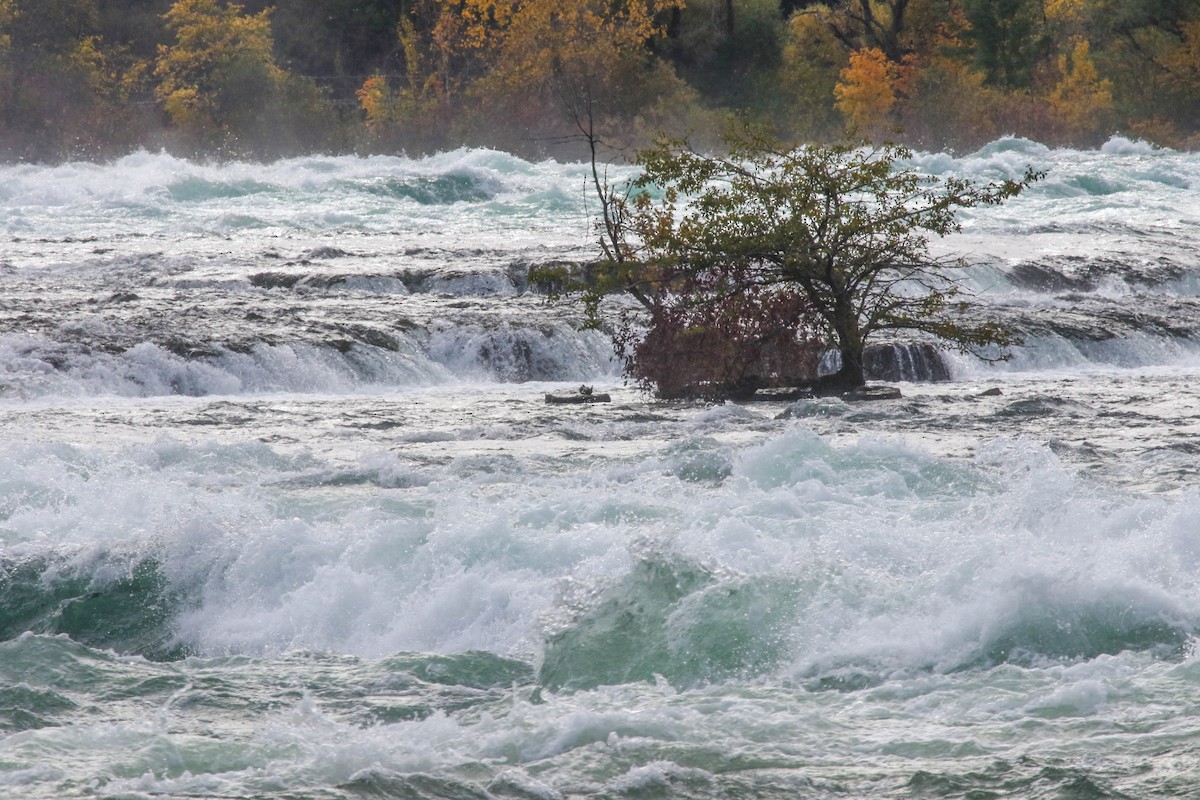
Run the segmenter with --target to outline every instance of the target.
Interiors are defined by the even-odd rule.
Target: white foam
[[[720,484],[683,480],[656,461],[543,475],[516,457],[499,472],[459,461],[409,480],[412,471],[378,454],[365,460],[359,470],[376,478],[355,493],[314,505],[293,502],[296,485],[320,492],[320,482],[291,482],[296,476],[334,474],[312,457],[287,457],[261,444],[219,448],[169,439],[122,453],[27,445],[0,462],[0,481],[17,501],[5,516],[6,539],[26,554],[71,544],[75,569],[123,568],[138,551],[150,551],[174,583],[197,586],[200,601],[178,620],[179,635],[205,653],[277,653],[299,648],[379,656],[399,650],[457,652],[475,648],[530,657],[539,650],[543,617],[556,609],[564,579],[578,578],[598,589],[627,574],[640,551],[631,541],[650,541],[662,557],[709,565],[718,582],[679,606],[671,636],[691,637],[697,624],[724,626],[721,615],[692,619],[689,609],[724,608],[723,591],[748,603],[789,609],[759,615],[765,629],[746,628],[745,635],[787,640],[788,672],[801,676],[843,663],[892,665],[891,669],[946,669],[970,662],[1012,634],[1017,647],[1029,646],[1022,629],[1053,631],[1053,620],[1084,626],[1101,624],[1117,638],[1148,624],[1184,629],[1200,616],[1199,556],[1191,537],[1200,509],[1193,495],[1171,500],[1125,497],[1083,483],[1041,447],[987,448],[978,466],[943,460],[889,439],[837,446],[797,427],[752,445],[720,445],[733,473]],[[1064,656],[1076,644],[1064,633]]]
[[[1100,152],[1109,155],[1161,155],[1173,152],[1169,149],[1165,149],[1146,141],[1138,139],[1132,139],[1122,136],[1114,135],[1100,148]]]
[[[381,386],[412,388],[446,382],[453,377],[441,366],[430,361],[419,349],[411,346],[409,352],[398,352],[357,344],[344,351],[302,343],[274,345],[258,344],[243,352],[217,347],[212,355],[186,358],[146,341],[115,354],[79,346],[62,346],[41,337],[0,336],[0,397],[16,400],[50,397],[80,397],[110,395],[125,397],[235,395],[283,391],[305,393],[343,393]]]

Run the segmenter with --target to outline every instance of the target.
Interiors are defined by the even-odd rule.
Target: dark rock
[[[981,392],[976,396],[981,397],[988,397],[1001,396],[1003,391],[998,387],[993,387]]]
[[[864,371],[869,377],[883,381],[942,382],[950,380],[951,376],[939,349],[933,344],[926,342],[910,343],[891,343],[868,346],[864,353]]]
[[[1036,417],[1051,416],[1076,417],[1090,416],[1095,413],[1093,409],[1086,405],[1069,399],[1055,396],[1036,396],[1011,402],[995,413],[999,417]]]
[[[320,246],[305,252],[300,258],[307,260],[318,260],[331,259],[345,257],[351,254],[338,248],[330,246]]]
[[[1093,291],[1096,283],[1088,278],[1073,277],[1046,265],[1024,262],[1012,267],[1009,272],[1010,278],[1016,285],[1037,290],[1042,292]]]
[[[215,346],[208,343],[195,341],[176,336],[171,336],[158,343],[162,348],[184,359],[199,359],[216,357],[218,352]]]
[[[278,272],[265,272],[256,274],[249,276],[249,282],[254,286],[260,288],[293,288],[302,278],[302,276]]]
[[[434,269],[403,269],[395,275],[405,286],[409,293],[414,294],[423,293],[427,291],[430,283],[436,272]]]
[[[350,337],[354,340],[380,349],[397,352],[401,349],[401,344],[397,338],[387,333],[365,325],[342,324],[334,326],[337,331]],[[348,346],[344,351],[336,340],[333,345],[343,352],[348,351]]]

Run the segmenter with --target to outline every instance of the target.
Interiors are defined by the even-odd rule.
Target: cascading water
[[[1115,139],[1099,151],[1056,150],[1009,138],[968,156],[915,155],[921,169],[985,180],[1022,174],[1028,164],[1049,174],[1014,203],[968,214],[963,234],[934,245],[974,263],[961,274],[983,313],[1008,322],[1026,339],[1007,363],[989,364],[918,341],[878,341],[871,369],[902,386],[902,399],[859,404],[833,399],[714,405],[656,402],[620,382],[605,335],[580,329],[579,311],[528,291],[528,267],[590,258],[584,164],[528,163],[502,153],[465,150],[424,159],[336,157],[211,166],[143,152],[107,165],[0,166],[0,688],[0,797],[479,798],[1169,797],[1193,794],[1200,756],[1190,714],[1200,671],[1193,645],[1200,620],[1200,501],[1196,452],[1200,157]],[[611,404],[547,406],[543,394],[587,383],[614,396]]]

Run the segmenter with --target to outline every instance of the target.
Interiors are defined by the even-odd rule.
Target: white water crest
[[[204,164],[143,152],[103,165],[0,165],[0,738],[0,798],[114,797],[527,798],[1167,797],[1191,794],[1200,762],[1191,711],[1200,671],[1194,645],[1200,614],[1198,277],[1200,156],[1115,138],[1098,151],[1061,150],[1010,137],[969,155],[917,154],[912,163],[932,173],[992,181],[1044,169],[1048,175],[1011,203],[964,214],[964,232],[933,246],[971,261],[963,276],[981,315],[1007,322],[1026,338],[1001,365],[944,352],[936,375],[925,341],[892,342],[902,398],[861,404],[834,398],[737,404],[662,403],[622,383],[605,333],[583,329],[580,309],[529,290],[529,268],[591,259],[585,164],[524,161],[500,152],[463,150],[426,158],[309,157],[266,164]],[[585,383],[613,397],[607,405],[546,405],[543,396]]]

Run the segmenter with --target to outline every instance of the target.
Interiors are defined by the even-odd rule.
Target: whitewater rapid
[[[1195,637],[1200,618],[1200,392],[1198,388],[1200,157],[1115,138],[1099,151],[1056,150],[1010,138],[970,155],[917,154],[917,167],[989,181],[1043,168],[1048,176],[1013,203],[964,216],[964,233],[935,247],[971,258],[963,277],[985,312],[1020,329],[1026,341],[1001,365],[943,352],[937,374],[906,345],[895,349],[902,399],[857,405],[834,399],[743,404],[661,403],[623,384],[604,333],[580,330],[580,310],[528,290],[529,267],[591,257],[585,164],[529,163],[499,152],[461,151],[424,159],[319,157],[260,164],[202,164],[144,152],[105,165],[0,166],[0,798],[473,798],[1185,797],[1200,778]],[[545,405],[544,394],[588,382],[614,402],[583,407]]]

